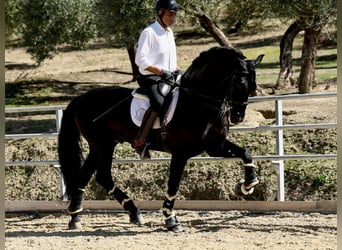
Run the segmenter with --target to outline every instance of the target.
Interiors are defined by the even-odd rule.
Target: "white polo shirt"
[[[171,28],[164,29],[157,21],[155,21],[141,32],[136,53],[135,62],[138,66],[141,74],[146,75],[152,74],[150,71],[144,70],[148,67],[153,65],[161,69],[172,71],[175,71],[177,66],[176,52],[176,48],[174,36],[173,32]]]

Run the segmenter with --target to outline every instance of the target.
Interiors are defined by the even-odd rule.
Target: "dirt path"
[[[177,213],[185,228],[185,232],[177,234],[169,232],[164,228],[161,214],[154,212],[144,213],[146,225],[141,227],[135,226],[128,223],[128,216],[123,213],[99,214],[82,214],[83,227],[82,231],[71,231],[66,229],[69,217],[65,215],[48,215],[42,216],[32,215],[9,217],[5,219],[5,249],[11,250],[24,249],[46,250],[61,249],[71,249],[75,250],[94,249],[100,250],[105,249],[171,249],[175,250],[224,249],[244,250],[263,249],[292,249],[313,249],[337,249],[337,214],[322,214],[314,213],[308,214],[287,212],[268,214],[250,214],[238,211],[220,212],[202,212],[178,211]]]

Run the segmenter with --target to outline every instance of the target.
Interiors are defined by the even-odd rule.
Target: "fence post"
[[[276,160],[278,161],[273,161],[277,174],[278,183],[276,184],[278,185],[277,198],[278,201],[285,201],[284,188],[284,160]],[[283,137],[283,131],[284,130],[280,129],[276,131],[276,154],[280,156],[284,156]],[[282,126],[283,124],[283,115],[282,104],[282,100],[276,100],[275,103],[275,113],[276,125],[278,126]]]
[[[61,197],[61,198],[63,201],[67,201],[66,190],[64,179],[62,174],[61,171],[60,165],[54,166],[57,167],[59,172],[60,178]],[[56,130],[58,134],[60,132],[61,122],[63,114],[63,110],[61,109],[57,109],[56,112]]]

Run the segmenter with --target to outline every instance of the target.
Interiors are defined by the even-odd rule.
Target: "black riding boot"
[[[145,142],[147,138],[155,120],[158,114],[157,112],[150,109],[150,108],[148,109],[147,109],[144,115],[137,137],[133,140],[132,145],[133,147],[139,155],[141,159],[150,159],[149,149],[148,148],[149,144]]]

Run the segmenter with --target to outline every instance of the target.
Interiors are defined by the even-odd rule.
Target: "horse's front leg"
[[[255,169],[256,169],[256,165],[253,163],[253,159],[251,155],[247,152],[247,150],[233,143],[228,140],[224,140],[223,146],[226,152],[228,152],[228,156],[223,156],[226,157],[237,157],[242,159],[244,163],[245,177],[243,185],[242,189],[243,188],[247,189],[245,190],[249,190],[251,189],[259,183],[259,181],[257,177]]]
[[[170,166],[170,170],[168,184],[168,189],[163,203],[162,212],[165,217],[165,221],[166,227],[169,231],[178,232],[183,231],[183,228],[177,218],[173,210],[175,201],[177,196],[177,192],[178,192],[181,179],[187,160],[187,158],[177,157],[173,155],[171,161]]]
[[[239,181],[235,188],[235,195],[239,197],[246,196],[247,196],[253,193],[254,189],[254,188],[259,182],[259,181],[256,174],[256,166],[253,162],[252,156],[243,148],[227,140],[223,143],[223,146],[228,154],[226,157],[238,157],[242,159],[244,163],[244,170],[245,174],[244,179]]]
[[[247,150],[233,143],[226,139],[217,144],[213,143],[208,147],[206,151],[210,156],[223,157],[228,158],[237,157],[241,159],[244,163],[244,171],[245,173],[244,180],[242,180],[237,184],[236,193],[241,196],[250,194],[254,191],[254,187],[259,183],[256,173],[256,166],[253,162],[253,158],[248,152]]]

